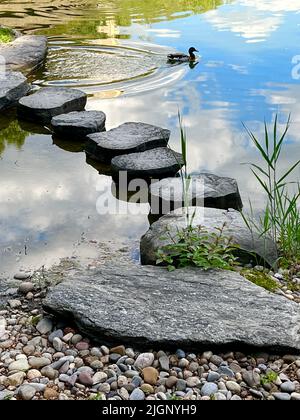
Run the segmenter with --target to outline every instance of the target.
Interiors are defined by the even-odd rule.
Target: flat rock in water
[[[90,134],[100,132],[105,130],[106,115],[100,111],[84,111],[78,112],[76,111],[65,114],[59,115],[53,118],[51,122],[52,129],[58,136],[62,137],[66,137],[71,140],[73,139],[80,140],[85,140],[86,136]]]
[[[0,71],[0,110],[10,107],[17,103],[19,99],[20,99],[28,93],[30,89],[30,85],[27,83],[27,79],[19,72],[15,72],[9,71],[2,74]]]
[[[129,262],[103,266],[100,270],[93,272],[84,272],[75,277],[71,276],[50,290],[44,301],[44,309],[63,318],[73,319],[81,331],[99,342],[133,344],[145,348],[183,347],[208,348],[215,346],[250,346],[285,351],[300,351],[300,306],[276,294],[272,294],[248,281],[238,273],[229,271],[204,271],[194,268],[183,269],[171,272],[164,268],[148,266],[144,267]]]
[[[9,43],[0,46],[0,54],[4,59],[6,64],[6,68],[10,70],[17,70],[22,72],[26,74],[30,73],[37,68],[43,63],[46,56],[47,50],[47,37],[43,36],[26,35],[17,38],[13,41]]]
[[[242,207],[242,202],[236,180],[226,177],[220,177],[212,174],[202,173],[192,177],[190,181],[186,181],[186,191],[184,191],[182,179],[178,177],[174,178],[166,178],[158,182],[151,184],[150,190],[152,213],[154,210],[156,214],[165,214],[173,210],[184,206],[185,194],[189,206],[202,206],[223,209],[233,209],[240,210]]]
[[[74,111],[82,111],[86,105],[87,99],[87,95],[82,91],[75,89],[55,87],[50,87],[48,88],[42,88],[35,93],[21,99],[18,106],[18,114],[21,118],[47,123],[51,121],[53,117],[59,115]]]
[[[156,177],[160,179],[167,176],[173,176],[178,172],[183,165],[183,160],[182,155],[166,147],[162,147],[144,151],[146,152],[135,153],[124,155],[114,157],[111,162],[113,174],[117,174],[121,171],[126,171],[129,178],[151,178]]]
[[[155,148],[167,146],[170,136],[170,131],[159,127],[143,123],[128,122],[118,127],[103,133],[96,133],[88,136],[86,147],[86,152],[92,157],[97,160],[111,160],[114,156],[142,152]]]
[[[218,228],[224,227],[223,233],[224,237],[232,238],[232,243],[238,245],[239,249],[236,252],[244,263],[255,262],[263,260],[272,267],[277,259],[277,250],[276,246],[272,240],[267,238],[262,238],[258,233],[250,232],[240,212],[233,210],[226,211],[226,210],[198,207],[189,207],[189,215],[193,217],[192,225],[196,227],[201,226],[204,232],[213,233],[211,232],[219,233]],[[174,211],[164,216],[152,225],[145,235],[141,238],[141,256],[142,264],[147,265],[155,265],[157,259],[156,252],[164,246],[172,243],[172,239],[176,241],[178,229],[184,229],[187,225],[186,211],[181,208]]]

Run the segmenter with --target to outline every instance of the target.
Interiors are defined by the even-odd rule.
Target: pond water
[[[188,158],[190,171],[205,170],[237,179],[245,204],[250,197],[257,210],[263,205],[262,195],[248,167],[241,164],[248,161],[258,162],[258,156],[242,126],[242,121],[259,135],[263,133],[263,119],[271,123],[278,112],[282,129],[290,112],[292,121],[287,146],[281,163],[283,167],[300,158],[300,71],[297,66],[300,59],[299,35],[300,15],[300,0],[198,0],[155,0],[151,1],[129,0],[76,0],[72,1],[0,0],[0,24],[10,25],[27,33],[40,33],[49,36],[49,53],[46,66],[32,77],[36,86],[53,85],[80,87],[90,95],[87,108],[106,111],[108,129],[127,121],[141,121],[172,129],[171,147],[180,151],[177,114],[179,109],[183,115],[188,135]],[[73,255],[92,256],[91,241],[130,243],[134,249],[139,238],[148,228],[147,204],[142,204],[143,214],[138,214],[136,206],[131,206],[132,214],[114,215],[101,215],[97,213],[96,204],[103,191],[111,191],[111,179],[106,168],[87,160],[81,145],[55,139],[42,127],[17,122],[13,110],[0,117],[0,273],[6,275],[22,267],[38,267],[51,264],[59,258]],[[192,69],[188,65],[168,66],[165,59],[167,53],[174,50],[185,51],[192,45],[200,51],[201,61]]]

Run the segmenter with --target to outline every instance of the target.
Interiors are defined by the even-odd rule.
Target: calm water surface
[[[247,166],[242,162],[257,161],[258,157],[242,127],[242,121],[260,136],[264,117],[269,124],[278,112],[282,126],[291,112],[292,124],[282,166],[300,158],[300,73],[295,66],[300,58],[299,35],[300,13],[300,0],[247,0],[225,1],[159,0],[63,1],[0,1],[0,24],[10,25],[27,33],[42,33],[49,37],[50,47],[46,66],[32,77],[36,86],[55,85],[79,87],[89,93],[88,108],[106,111],[108,129],[127,121],[142,121],[159,125],[172,130],[171,146],[179,151],[177,119],[178,108],[182,111],[189,138],[189,167],[191,171],[207,170],[220,175],[232,176],[237,179],[245,203],[250,196],[257,209],[263,205],[262,196]],[[73,255],[91,255],[90,241],[135,242],[149,227],[147,215],[98,215],[95,204],[103,191],[110,191],[112,181],[106,169],[87,161],[80,144],[53,139],[45,129],[24,123],[18,123],[12,111],[0,117],[0,272],[6,274],[23,266],[38,267],[51,264],[61,257]],[[201,62],[194,68],[184,65],[170,67],[166,64],[165,55],[172,50],[186,51],[191,45],[200,50]]]

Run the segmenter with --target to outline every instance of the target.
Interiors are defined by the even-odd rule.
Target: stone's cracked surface
[[[192,177],[189,185],[187,198],[190,206],[196,205],[214,208],[227,209],[234,209],[239,210],[243,207],[237,183],[234,179],[226,177],[220,177],[212,174],[202,173]],[[175,178],[166,178],[150,186],[151,203],[158,207],[158,212],[162,214],[166,213],[164,209],[172,210],[183,207],[184,203],[184,195],[183,186],[181,178],[177,177]]]
[[[65,114],[59,115],[53,118],[51,122],[51,126],[55,134],[61,137],[65,137],[71,140],[73,139],[80,140],[86,140],[86,136],[92,133],[96,133],[105,130],[106,115],[100,111],[76,111]]]
[[[100,161],[111,160],[114,156],[142,152],[155,148],[167,146],[170,136],[170,131],[159,127],[143,123],[128,122],[123,124],[118,127],[103,133],[96,133],[88,136],[86,147],[86,152],[95,159]]]
[[[27,82],[27,79],[19,72],[15,72],[9,71],[4,74],[0,75],[0,110],[5,109],[12,106],[17,103],[19,99],[26,95],[30,91],[30,86]]]
[[[19,101],[18,110],[18,115],[22,118],[41,122],[46,124],[51,122],[53,117],[59,115],[74,111],[82,111],[86,105],[87,99],[87,95],[83,92],[76,89],[51,87],[49,88],[44,88],[39,90],[33,94],[23,98]]]
[[[169,272],[164,268],[138,266],[132,263],[121,263],[117,265],[105,266],[98,271],[84,273],[75,278],[70,276],[63,282],[50,290],[44,302],[44,309],[61,317],[73,319],[79,328],[88,335],[98,341],[111,343],[133,343],[144,348],[148,346],[166,347],[183,346],[199,348],[213,346],[251,346],[276,350],[300,350],[300,306],[280,296],[269,293],[251,283],[237,273],[228,271],[205,271],[190,268]]]
[[[135,153],[124,155],[114,157],[111,162],[112,170],[115,175],[122,171],[126,171],[129,178],[156,178],[160,179],[167,176],[173,176],[178,172],[183,165],[182,155],[166,147],[162,147],[144,151],[146,152]]]
[[[244,263],[254,262],[258,259],[266,261],[272,267],[277,260],[277,251],[276,246],[271,239],[265,239],[255,232],[251,233],[245,223],[243,218],[239,212],[234,210],[228,211],[219,209],[196,207],[190,207],[190,214],[195,214],[193,221],[193,226],[202,226],[206,232],[216,232],[216,228],[221,228],[225,223],[224,234],[227,237],[232,238],[232,242],[240,247],[237,253]],[[178,229],[186,228],[186,215],[183,209],[178,209],[161,218],[153,224],[141,240],[141,256],[142,264],[149,265],[155,265],[157,259],[156,252],[162,247],[171,243],[171,238],[166,234],[167,230],[175,240]]]
[[[47,37],[41,36],[25,35],[27,36],[21,36],[15,39],[13,42],[6,44],[0,46],[0,54],[4,59],[6,64],[6,68],[10,70],[20,71],[26,74],[29,74],[37,68],[43,63],[46,56],[47,50]]]

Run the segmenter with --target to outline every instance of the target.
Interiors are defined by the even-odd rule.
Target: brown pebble
[[[167,378],[166,383],[167,388],[173,388],[176,384],[178,380],[178,378],[174,376],[169,376],[171,377]]]
[[[154,394],[154,390],[152,386],[152,385],[145,383],[146,384],[142,384],[140,388],[146,395],[149,394]]]
[[[117,346],[110,349],[110,353],[115,353],[120,355],[123,356],[127,353],[126,352],[125,346],[121,345],[119,346]]]
[[[151,385],[156,385],[159,374],[157,370],[155,368],[151,367],[147,367],[142,370],[143,377],[145,382]]]
[[[48,387],[47,386],[44,392],[44,398],[47,400],[54,400],[58,399],[58,396],[59,394],[55,389]]]

